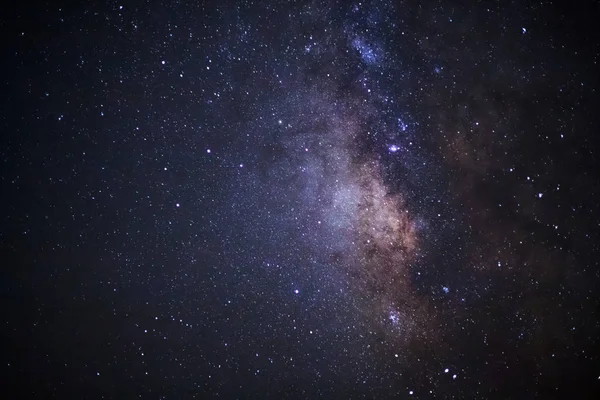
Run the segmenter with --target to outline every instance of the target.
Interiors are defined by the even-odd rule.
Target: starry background
[[[0,226],[2,316],[2,383],[5,390],[16,390],[19,398],[512,398],[597,398],[600,388],[598,242],[598,80],[597,3],[569,5],[534,2],[301,1],[297,2],[163,2],[90,4],[22,3],[3,10],[1,71]]]

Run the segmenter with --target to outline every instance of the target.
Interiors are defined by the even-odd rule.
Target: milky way
[[[363,144],[369,138],[368,126],[381,124],[371,103],[362,105],[355,99],[338,99],[330,92],[320,92],[298,86],[292,88],[291,96],[278,100],[277,108],[280,114],[272,116],[273,129],[278,132],[263,145],[267,160],[246,184],[250,184],[249,196],[255,204],[269,203],[269,207],[279,210],[279,216],[269,218],[270,235],[278,237],[280,246],[291,245],[303,248],[302,260],[319,259],[323,263],[316,272],[318,276],[346,285],[356,303],[355,313],[367,323],[368,329],[379,329],[402,342],[410,341],[415,329],[421,332],[425,332],[423,306],[411,287],[410,266],[419,246],[419,232],[410,210],[405,203],[401,193],[392,192],[382,175],[381,157],[371,150],[365,150]],[[282,231],[294,234],[292,243],[284,242]],[[392,127],[401,135],[402,127]]]
[[[598,345],[598,205],[598,79],[597,6],[487,2],[469,4],[378,0],[370,2],[343,1],[146,3],[15,5],[0,22],[6,44],[3,56],[0,163],[2,279],[4,346],[0,366],[6,391],[25,398],[351,398],[581,398],[600,389]]]

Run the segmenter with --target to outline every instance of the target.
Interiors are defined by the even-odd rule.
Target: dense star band
[[[395,308],[395,301],[404,297],[411,298],[409,265],[417,246],[417,228],[399,193],[392,194],[383,180],[377,154],[361,151],[359,142],[366,136],[367,115],[359,104],[344,106],[335,103],[331,96],[313,93],[311,97],[303,98],[302,103],[293,102],[284,113],[294,115],[293,121],[285,120],[286,128],[276,144],[268,143],[281,149],[265,169],[273,172],[250,182],[255,187],[277,188],[286,194],[278,198],[279,208],[297,216],[293,224],[284,223],[271,229],[299,229],[303,232],[295,240],[307,242],[314,257],[325,255],[324,268],[333,272],[331,279],[346,281],[356,296],[370,298],[361,313],[385,321],[382,310]],[[296,95],[304,90],[301,85],[292,91]],[[287,184],[287,190],[279,187]],[[275,218],[273,224],[281,223]],[[256,196],[265,195],[257,191]]]

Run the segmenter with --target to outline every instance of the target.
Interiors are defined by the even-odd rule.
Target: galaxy
[[[274,1],[73,4],[47,3],[14,5],[0,20],[3,36],[0,168],[2,277],[2,380],[5,391],[19,398],[430,399],[596,398],[600,395],[599,250],[598,81],[597,4],[376,1],[369,2],[319,1],[278,2]]]

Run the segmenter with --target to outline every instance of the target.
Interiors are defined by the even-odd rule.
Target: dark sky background
[[[600,398],[599,145],[599,80],[598,3],[383,1],[213,2],[193,1],[108,2],[102,5],[21,2],[1,11],[0,120],[1,381],[4,393],[13,389],[14,398],[288,399],[452,399]]]

